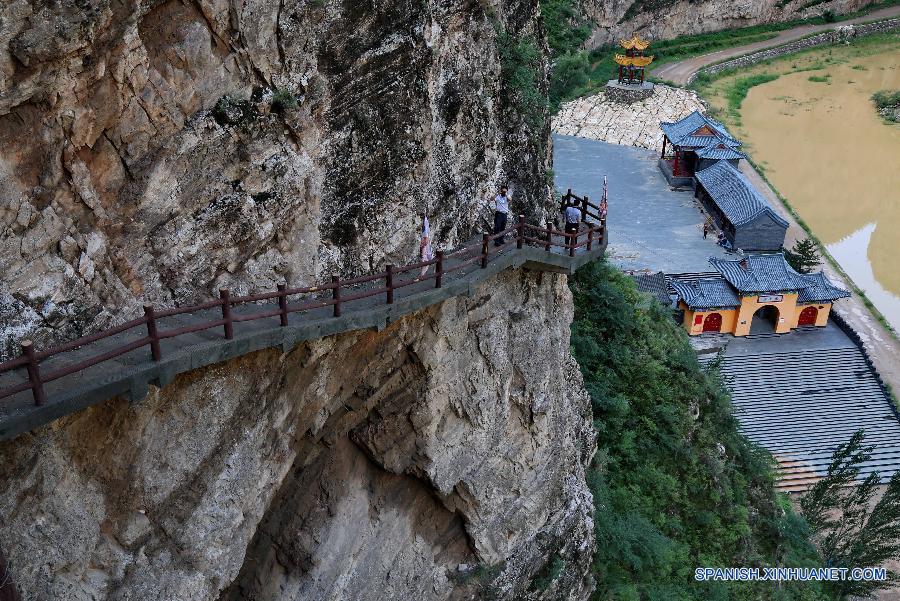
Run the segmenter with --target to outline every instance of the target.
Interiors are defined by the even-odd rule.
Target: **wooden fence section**
[[[588,223],[577,233],[569,234],[556,230],[550,222],[544,227],[528,224],[521,214],[516,224],[495,235],[484,234],[480,240],[447,253],[437,252],[434,259],[399,267],[387,265],[384,272],[347,279],[332,274],[329,282],[310,287],[290,288],[280,284],[275,291],[245,296],[231,296],[228,289],[220,289],[218,298],[194,306],[166,309],[145,305],[143,316],[108,329],[49,349],[38,351],[28,339],[21,342],[21,356],[0,364],[0,377],[11,372],[20,374],[19,382],[0,389],[0,401],[30,389],[34,405],[39,407],[47,403],[46,384],[146,347],[153,362],[160,362],[164,356],[161,342],[219,328],[225,341],[234,339],[234,324],[277,318],[281,327],[289,326],[288,315],[329,308],[333,318],[339,318],[346,307],[370,298],[388,305],[394,303],[396,291],[422,282],[433,281],[433,288],[442,288],[445,279],[474,264],[484,270],[496,255],[514,243],[518,250],[527,245],[573,257],[581,249],[589,252],[606,243],[605,219],[596,216],[597,223]],[[136,329],[146,332],[136,339],[85,357],[82,351],[88,346]],[[194,320],[180,327],[165,329],[161,320],[180,316],[188,318],[208,310],[216,311],[215,319]],[[52,358],[64,364],[45,370],[43,362]],[[585,199],[579,199],[590,217],[589,209],[596,208]],[[512,238],[498,249],[492,242],[508,237]],[[239,307],[252,312],[236,311]],[[421,274],[424,267],[429,273]]]
[[[563,213],[567,207],[578,207],[581,212],[581,218],[583,222],[592,222],[605,225],[606,216],[600,206],[589,201],[588,196],[580,197],[574,194],[570,188],[562,197],[559,209]]]

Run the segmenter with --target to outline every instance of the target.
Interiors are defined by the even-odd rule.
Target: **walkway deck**
[[[345,302],[341,317],[334,317],[331,306],[289,315],[287,326],[281,326],[276,302],[258,303],[233,308],[234,317],[275,309],[277,314],[265,319],[234,323],[234,336],[229,340],[224,338],[221,326],[160,341],[162,360],[154,362],[144,347],[44,385],[48,403],[35,407],[30,389],[0,400],[0,440],[6,440],[59,418],[120,395],[135,401],[145,397],[150,385],[165,386],[179,374],[266,348],[280,348],[286,353],[302,342],[360,329],[383,329],[400,318],[455,296],[473,294],[477,285],[503,270],[522,267],[530,269],[571,274],[582,265],[603,256],[606,246],[606,235],[602,243],[594,242],[590,251],[580,247],[572,257],[558,245],[551,250],[526,245],[519,250],[511,239],[501,248],[491,247],[486,268],[475,262],[451,272],[465,261],[467,255],[445,260],[443,286],[437,289],[434,279],[420,281],[395,290],[393,304],[387,304],[384,294]],[[41,371],[49,372],[142,339],[146,334],[146,329],[134,328],[122,333],[45,360],[41,364]],[[162,331],[222,319],[221,307],[157,320]],[[21,369],[0,375],[0,390],[22,382],[25,378]],[[382,286],[381,282],[370,282],[360,287],[360,292]],[[554,243],[560,245],[563,239],[554,235]]]
[[[802,329],[783,335],[771,334],[741,338],[726,336],[701,337],[709,341],[727,344],[722,369],[732,389],[732,398],[742,430],[751,440],[770,451],[779,463],[778,489],[789,492],[802,492],[824,475],[833,450],[860,429],[866,430],[865,444],[876,446],[871,459],[863,467],[863,476],[877,470],[884,482],[900,468],[900,422],[891,402],[859,348],[832,322],[826,328]],[[713,354],[700,355],[708,361]]]
[[[643,270],[649,272],[709,271],[708,257],[730,258],[734,257],[716,244],[714,235],[704,240],[702,236],[703,217],[691,191],[672,191],[657,165],[658,152],[570,136],[554,135],[554,170],[557,189],[562,193],[569,187],[598,200],[602,195],[604,173],[609,176],[609,197],[615,199],[615,211],[609,211],[608,227],[616,232],[607,254],[609,261],[623,270]]]

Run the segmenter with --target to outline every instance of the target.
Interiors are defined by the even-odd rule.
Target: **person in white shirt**
[[[497,234],[506,229],[508,220],[509,206],[511,199],[511,194],[509,194],[507,186],[501,186],[500,192],[493,200],[495,209],[494,218],[493,234]],[[497,238],[494,242],[494,246],[502,246],[505,242],[505,236]]]
[[[570,245],[575,244],[576,236],[579,230],[579,226],[581,218],[581,210],[576,206],[570,205],[565,208],[565,231],[567,235],[566,239],[566,243]]]

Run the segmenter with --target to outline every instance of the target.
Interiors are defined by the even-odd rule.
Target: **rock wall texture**
[[[593,46],[616,43],[619,39],[630,37],[635,31],[651,39],[668,39],[683,35],[694,34],[816,16],[829,9],[837,13],[851,12],[869,4],[871,0],[833,0],[812,4],[807,0],[736,0],[582,0],[585,11],[595,24],[595,30],[589,44]]]
[[[25,599],[185,600],[291,600],[586,599],[592,587],[593,506],[583,473],[596,447],[589,400],[568,346],[572,304],[565,276],[516,270],[502,273],[469,298],[456,298],[397,322],[384,331],[339,335],[301,346],[291,352],[265,351],[183,376],[137,405],[115,399],[0,445],[0,536]]]
[[[543,39],[536,0],[482,0],[463,3],[411,0],[283,0],[279,2],[218,0],[85,0],[73,3],[38,0],[4,0],[0,41],[0,356],[9,354],[14,341],[28,334],[40,343],[82,335],[138,313],[141,303],[176,304],[207,298],[222,285],[238,292],[272,288],[278,282],[305,285],[334,271],[355,274],[388,262],[400,263],[414,254],[421,213],[428,212],[439,243],[449,245],[465,237],[487,217],[486,196],[502,181],[513,185],[515,211],[541,212],[548,198],[546,132],[528,132],[503,86],[496,29]]]
[[[605,91],[593,96],[580,98],[563,104],[552,120],[552,131],[557,134],[576,136],[612,143],[652,149],[662,150],[663,135],[659,125],[663,121],[674,122],[697,110],[705,113],[706,107],[696,93],[686,89],[657,84],[651,97],[637,102],[625,103],[612,99]]]

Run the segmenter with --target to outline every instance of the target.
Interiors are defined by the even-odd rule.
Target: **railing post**
[[[481,268],[486,268],[488,263],[489,249],[489,242],[490,236],[485,233],[482,240],[482,255]]]
[[[591,251],[592,249],[593,238],[594,232],[594,226],[591,226],[588,231],[587,251]]]
[[[394,300],[394,290],[393,286],[394,282],[394,269],[395,269],[393,265],[386,265],[386,276],[387,298],[387,304],[393,304]]]
[[[286,290],[287,288],[286,284],[278,284],[277,289],[279,293],[278,301],[280,312],[280,324],[283,328],[288,325],[288,306]]]
[[[578,243],[578,239],[580,235],[580,225],[579,228],[571,237],[570,240],[569,251],[569,256],[574,258],[576,248],[575,248]]]
[[[332,290],[334,303],[333,306],[333,313],[334,317],[341,317],[340,296],[340,277],[337,275],[332,275],[331,279],[334,286]]]
[[[586,221],[587,219],[588,208],[589,200],[587,194],[582,200],[581,207],[582,221]]]
[[[153,306],[149,304],[143,305],[147,327],[148,335],[150,342],[151,356],[154,362],[157,362],[161,360],[161,351],[157,325],[155,319],[155,312]]]
[[[519,217],[519,222],[517,228],[517,248],[521,249],[523,248],[525,232],[525,219],[524,215],[520,214]]]
[[[20,343],[22,352],[28,360],[27,367],[27,371],[32,390],[33,398],[36,406],[41,406],[45,404],[46,399],[40,375],[39,366],[32,341],[25,340]]]
[[[222,313],[224,321],[224,330],[226,339],[232,340],[234,335],[231,307],[230,293],[228,289],[220,289],[220,296],[222,309]]]
[[[552,223],[549,221],[547,221],[546,236],[547,234],[545,250],[549,253],[551,251],[552,241]]]
[[[444,255],[443,251],[436,251],[436,269],[435,288],[442,288],[442,281],[444,273],[443,267]]]

